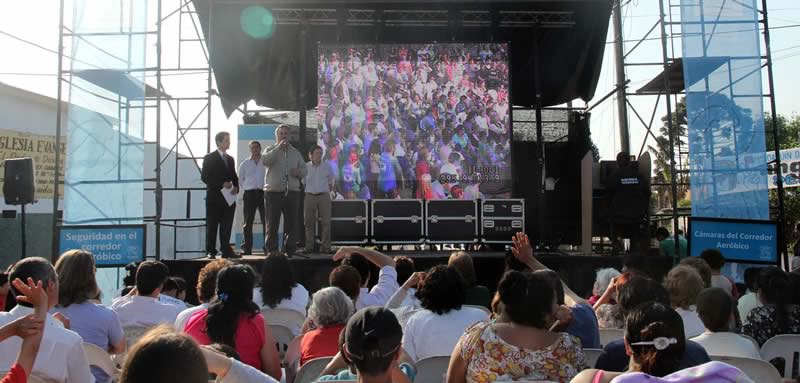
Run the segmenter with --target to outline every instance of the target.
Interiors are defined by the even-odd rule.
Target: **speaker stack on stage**
[[[27,157],[25,158],[8,159],[4,160],[4,179],[3,190],[5,203],[9,205],[21,205],[21,258],[25,258],[26,254],[25,205],[35,203],[35,195],[34,164],[32,158]]]
[[[523,199],[450,200],[391,199],[378,199],[374,200],[332,200],[331,243],[337,245],[394,244],[468,244],[481,243],[510,244],[514,233],[525,230],[525,205]]]

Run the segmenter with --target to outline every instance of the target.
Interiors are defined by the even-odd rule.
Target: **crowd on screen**
[[[508,52],[506,44],[429,44],[343,48],[321,48],[319,67],[319,144],[325,151],[324,157],[336,177],[336,191],[342,198],[353,199],[383,198],[476,199],[484,195],[501,195],[509,190],[510,139],[509,82]]]
[[[54,265],[41,257],[26,258],[10,266],[7,274],[0,274],[0,293],[10,291],[6,312],[0,313],[0,370],[6,373],[0,382],[26,382],[29,376],[55,382],[190,383],[220,382],[241,383],[292,381],[303,365],[322,357],[327,364],[314,381],[416,382],[420,361],[443,357],[449,363],[440,370],[447,382],[538,381],[573,382],[753,382],[745,373],[733,365],[711,360],[718,357],[762,358],[759,347],[781,334],[800,334],[800,263],[795,256],[790,273],[773,266],[747,268],[743,288],[721,273],[726,258],[718,249],[707,249],[698,257],[687,257],[664,276],[650,275],[647,256],[626,255],[621,270],[598,269],[590,297],[582,297],[537,259],[525,233],[517,233],[505,261],[506,270],[495,286],[481,286],[480,269],[467,251],[453,252],[447,263],[418,271],[413,259],[403,256],[390,257],[371,248],[341,247],[334,255],[327,286],[311,294],[297,279],[286,256],[276,251],[266,256],[258,273],[250,266],[227,259],[212,260],[200,270],[194,288],[199,305],[186,304],[187,283],[170,275],[167,265],[153,260],[130,266],[126,284],[108,306],[101,304],[93,254],[75,249],[62,254]],[[620,329],[620,339],[601,343],[600,330]],[[281,331],[296,338],[281,352],[275,345]],[[98,364],[98,354],[115,360],[119,370]],[[589,349],[602,349],[594,362],[587,357]]]

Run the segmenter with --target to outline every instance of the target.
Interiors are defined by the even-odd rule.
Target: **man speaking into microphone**
[[[267,225],[267,233],[265,248],[269,253],[278,250],[278,228],[282,213],[284,222],[284,232],[283,251],[288,254],[294,253],[296,244],[296,218],[299,214],[300,180],[306,176],[307,169],[300,152],[289,143],[289,126],[281,125],[275,129],[276,144],[266,148],[262,156],[262,162],[266,168],[265,185],[265,202],[268,214]]]

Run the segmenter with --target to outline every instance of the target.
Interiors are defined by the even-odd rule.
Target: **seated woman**
[[[663,283],[669,294],[671,305],[682,318],[685,332],[685,337],[688,339],[699,335],[703,333],[705,328],[703,323],[697,313],[695,304],[698,294],[705,288],[705,284],[701,276],[694,268],[684,265],[679,265],[670,270]]]
[[[451,254],[448,261],[448,265],[454,267],[461,275],[465,283],[465,299],[464,304],[471,305],[483,306],[490,310],[491,298],[491,293],[487,287],[477,284],[476,274],[472,257],[466,251],[456,251]]]
[[[467,328],[478,322],[488,320],[488,315],[483,311],[476,308],[463,307],[464,297],[464,286],[461,276],[455,268],[449,266],[439,265],[432,268],[428,273],[417,295],[423,309],[413,314],[407,321],[403,330],[402,346],[413,360],[418,361],[429,357],[450,355],[459,338]]]
[[[260,286],[253,291],[253,301],[260,307],[274,309],[284,309],[296,311],[305,317],[309,298],[309,293],[304,287],[296,281],[287,257],[283,254],[275,252],[268,255],[264,260],[262,265]]]
[[[625,272],[616,277],[612,278],[604,292],[593,305],[598,321],[599,328],[620,329],[624,327],[624,316],[622,308],[618,301],[618,293],[621,289],[633,275],[631,272]]]
[[[776,267],[768,267],[761,270],[757,284],[759,301],[764,305],[751,310],[742,329],[742,334],[750,336],[758,342],[759,346],[763,346],[765,342],[776,335],[787,334],[800,334],[800,306],[791,303],[792,296],[790,279],[785,272]]]
[[[85,343],[91,343],[112,354],[117,354],[125,351],[125,339],[122,327],[116,313],[103,305],[89,301],[98,296],[100,291],[97,284],[95,276],[96,269],[94,257],[91,253],[81,250],[69,250],[60,256],[55,266],[59,282],[59,297],[56,309],[70,319],[70,329],[78,333]],[[98,383],[110,382],[111,378],[99,368],[92,367],[91,371]]]
[[[453,350],[447,374],[447,383],[478,382],[489,382],[499,380],[538,380],[566,382],[587,367],[580,341],[577,337],[564,333],[554,333],[547,330],[555,321],[554,315],[557,308],[553,286],[545,276],[511,270],[502,277],[493,304],[496,320],[477,324],[467,330]]]
[[[205,345],[220,343],[233,347],[239,354],[243,362],[264,372],[276,379],[280,379],[281,375],[280,361],[272,335],[265,323],[257,305],[251,301],[255,274],[248,265],[231,265],[220,270],[217,279],[216,298],[207,309],[201,310],[191,316],[183,330],[199,343]]]
[[[619,276],[620,272],[613,268],[603,268],[597,270],[596,275],[596,279],[594,283],[592,291],[592,295],[587,301],[590,305],[594,306],[595,304],[606,291],[610,284],[612,279]]]
[[[627,315],[624,340],[626,348],[631,356],[627,372],[640,372],[658,377],[663,377],[679,370],[681,361],[685,348],[685,340],[683,326],[680,315],[674,310],[665,304],[650,301],[639,306]],[[579,374],[571,382],[576,383],[609,383],[616,377],[625,373],[617,372],[611,372],[594,369],[586,369]]]
[[[300,366],[312,359],[316,358],[334,356],[338,351],[338,343],[339,335],[354,311],[353,301],[340,289],[336,287],[326,287],[313,294],[311,305],[308,309],[310,325],[315,328],[304,334],[300,344]]]

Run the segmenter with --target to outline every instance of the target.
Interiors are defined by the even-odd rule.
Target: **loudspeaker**
[[[26,157],[27,158],[7,159],[4,162],[4,177],[3,192],[6,204],[15,205],[31,204],[35,202],[34,164],[32,158]]]

